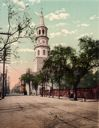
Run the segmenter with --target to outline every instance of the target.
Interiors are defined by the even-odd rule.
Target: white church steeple
[[[43,13],[41,10],[39,23],[36,29],[37,35],[35,40],[36,42],[36,44],[35,49],[34,47],[36,57],[35,62],[35,72],[36,72],[40,71],[43,65],[44,61],[48,56],[48,55],[50,48],[48,44],[49,37],[48,39],[47,34],[48,28],[45,26]]]

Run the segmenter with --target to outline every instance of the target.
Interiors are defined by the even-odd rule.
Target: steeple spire
[[[45,26],[43,13],[43,9],[41,9],[40,18],[39,25],[41,26]]]

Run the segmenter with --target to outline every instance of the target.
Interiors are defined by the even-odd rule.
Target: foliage
[[[33,74],[33,73],[29,71],[30,72],[26,72],[26,73],[21,75],[20,80],[25,82],[23,83],[26,84],[27,83],[30,87],[30,83],[31,81],[32,85],[36,92],[36,96],[37,94],[38,85],[42,85],[43,87],[43,85],[46,81],[45,77],[46,79],[46,74],[45,76],[44,72],[40,72],[36,74]]]
[[[58,46],[54,48],[55,49],[51,51],[49,55],[49,57],[45,62],[44,67],[43,65],[43,70],[47,70],[48,74],[48,75],[50,78],[51,82],[55,82],[54,83],[56,82],[59,88],[59,99],[60,97],[60,89],[62,88],[63,84],[62,84],[64,76],[65,76],[65,73],[70,73],[70,66],[71,68],[70,61],[70,57],[74,55],[75,51],[75,50],[70,47],[66,47]]]
[[[20,12],[16,6],[9,1],[6,0],[5,6],[6,5],[5,9],[7,9],[7,23],[6,32],[0,32],[0,35],[3,35],[1,36],[0,37],[0,62],[4,63],[3,64],[3,85],[2,94],[4,98],[4,90],[5,92],[4,88],[5,84],[4,86],[5,81],[4,77],[5,71],[5,64],[8,63],[11,58],[11,54],[12,54],[16,57],[19,57],[15,54],[18,52],[15,51],[17,49],[14,49],[14,52],[13,50],[12,52],[13,47],[12,49],[12,44],[17,43],[15,42],[20,43],[22,41],[23,41],[24,38],[28,38],[32,40],[32,42],[34,38],[33,34],[34,36],[34,27],[31,26],[31,18],[23,11]],[[4,31],[3,27],[0,28]],[[6,16],[5,19],[6,21]]]
[[[78,87],[85,88],[89,88],[92,87],[90,88],[97,86],[99,83],[99,71],[98,71],[94,73],[91,71],[83,77],[80,82],[78,86]]]
[[[30,84],[30,81],[32,81],[34,76],[32,75],[34,74],[26,73],[24,74],[22,74],[20,79],[22,82],[23,80],[25,84],[28,83],[26,84]]]
[[[7,3],[6,1],[7,10],[8,8],[7,14],[8,12],[7,22],[8,24],[7,25],[6,32],[4,32],[0,33],[1,34],[0,38],[0,52],[3,51],[9,47],[11,49],[12,44],[18,42],[18,43],[22,42],[24,38],[27,38],[32,40],[33,42],[34,40],[34,28],[35,27],[31,26],[31,19],[26,12],[22,11],[20,12],[16,6],[8,1]],[[14,52],[12,51],[11,53],[16,56],[15,51]],[[1,57],[2,59],[3,54],[1,54],[0,58]]]
[[[58,46],[56,47],[50,52],[49,57],[45,62],[44,67],[43,65],[43,70],[48,70],[50,78],[51,78],[52,75],[50,74],[53,74],[53,78],[57,83],[59,87],[59,91],[62,86],[62,83],[64,79],[67,84],[67,85],[71,86],[72,84],[74,91],[74,99],[77,100],[77,88],[81,80],[88,72],[94,68],[97,68],[99,65],[99,41],[97,40],[93,40],[92,38],[85,36],[87,37],[81,37],[83,38],[79,39],[79,44],[80,50],[78,54],[74,49],[70,47],[66,47]]]

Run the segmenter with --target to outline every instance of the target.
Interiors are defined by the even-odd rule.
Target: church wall
[[[38,47],[36,50],[36,57],[43,57],[47,58],[48,56],[48,48],[42,47]],[[45,50],[45,55],[43,54],[43,50]],[[39,54],[38,56],[38,52],[39,50]]]

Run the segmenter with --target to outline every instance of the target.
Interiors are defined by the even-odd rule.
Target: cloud
[[[17,51],[19,52],[34,52],[34,50],[32,49],[26,48],[22,48]]]
[[[56,24],[56,27],[61,27],[66,25],[66,23],[60,23]]]
[[[74,33],[78,30],[74,30],[70,31],[66,29],[62,29],[61,31],[63,34],[67,35],[76,34]]]
[[[7,5],[4,3],[1,5],[4,7]]]
[[[37,4],[41,2],[41,0],[27,0],[32,3],[32,4],[37,3]]]
[[[49,19],[50,21],[57,20],[62,20],[66,19],[69,15],[69,12],[68,14],[64,8],[63,8],[59,10],[57,10],[54,12],[52,12],[46,15],[45,18]]]
[[[92,36],[93,34],[93,32],[89,33],[85,33],[80,35],[76,38],[77,40],[82,37],[87,36]]]
[[[13,3],[17,5],[22,9],[24,10],[26,7],[25,3],[21,0],[12,0]]]
[[[91,20],[99,19],[99,16],[94,15],[89,18]]]
[[[90,24],[83,23],[82,24],[78,24],[77,27],[88,27],[89,25]]]
[[[50,38],[55,38],[57,36],[63,36],[75,34],[77,31],[78,30],[74,30],[70,31],[66,29],[61,29],[61,31],[60,32],[56,32],[50,33]]]
[[[56,33],[52,32],[54,33],[50,33],[50,38],[54,38],[54,37],[62,35],[61,34],[61,32],[54,32]]]
[[[37,16],[40,16],[40,13],[36,12],[33,13]]]
[[[76,24],[80,23],[80,20],[74,20],[72,21],[75,25],[76,22]]]

